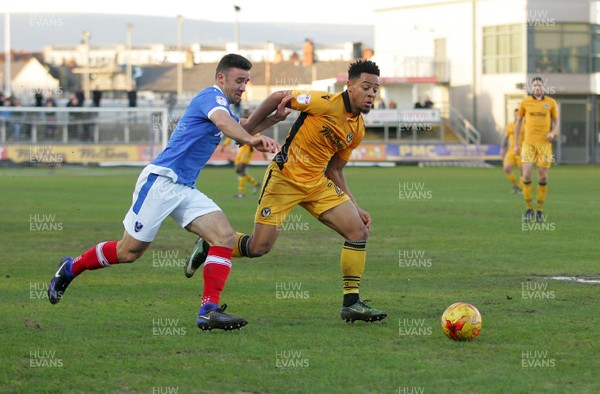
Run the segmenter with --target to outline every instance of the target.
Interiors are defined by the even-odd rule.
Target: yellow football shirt
[[[524,118],[525,122],[524,127],[524,142],[528,144],[539,144],[548,142],[546,138],[547,134],[551,131],[551,119],[558,117],[557,105],[555,100],[544,95],[541,100],[536,99],[532,96],[528,96],[522,100],[517,116]]]
[[[332,157],[336,154],[345,161],[349,161],[353,150],[358,146],[364,137],[365,131],[364,120],[361,114],[352,114],[350,101],[347,92],[332,94],[322,91],[310,91],[292,91],[293,98],[290,103],[290,107],[301,112],[299,117],[291,128],[283,146],[274,159],[283,174],[296,181],[303,182],[309,182],[323,177],[324,171]]]
[[[506,126],[506,135],[508,139],[508,146],[507,150],[510,151],[514,150],[514,140],[515,122],[512,122]],[[519,136],[519,146],[523,146],[522,145],[524,138],[524,131],[522,130]]]

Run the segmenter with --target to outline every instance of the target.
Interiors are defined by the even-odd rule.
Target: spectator
[[[96,107],[100,107],[100,103],[102,98],[102,91],[100,90],[98,85],[96,85],[96,86],[93,92],[92,91],[93,106]]]
[[[83,133],[80,113],[76,112],[69,112],[69,138],[73,138],[80,139]],[[75,108],[80,107],[77,93],[72,93],[70,96],[66,106]]]
[[[428,95],[425,100],[424,107],[424,108],[429,109],[433,108],[434,103],[432,102],[430,97]]]
[[[84,105],[85,100],[85,96],[81,86],[80,86],[75,94],[77,101],[77,107],[83,107]]]
[[[128,91],[127,96],[128,94],[129,107],[137,107],[137,91],[133,85],[130,91]]]
[[[36,91],[34,95],[35,103],[35,107],[42,107],[43,105],[43,96],[39,89],[36,89]]]
[[[177,103],[177,96],[175,93],[171,92],[168,96],[165,102],[167,106],[168,114],[168,120],[170,123],[173,119],[173,110],[174,108]]]
[[[13,136],[15,141],[16,141],[20,140],[22,128],[22,124],[18,121],[21,119],[21,114],[17,113],[15,115],[14,111],[11,115],[14,120],[13,122],[12,133]],[[13,97],[12,96],[9,100],[11,108],[12,107],[20,107],[21,105],[21,101]]]
[[[56,124],[56,114],[53,110],[45,113],[46,121],[46,136],[48,139],[52,139],[58,134],[58,130]],[[56,101],[50,96],[45,103],[45,108],[52,108],[56,107]]]
[[[415,109],[420,109],[424,108],[423,104],[421,102],[421,98],[420,96],[414,106]]]
[[[397,107],[397,105],[395,101],[394,100],[390,100],[389,105],[389,109],[396,109]]]

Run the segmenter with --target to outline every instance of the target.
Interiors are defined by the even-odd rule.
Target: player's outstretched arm
[[[244,129],[249,130],[253,133],[257,133],[260,131],[255,131],[258,125],[270,115],[273,111],[278,110],[278,108],[284,99],[291,94],[291,91],[278,91],[270,94],[252,113],[245,122]],[[285,101],[284,106],[289,106],[291,98]]]
[[[276,110],[274,114],[268,116],[252,129],[250,130],[247,126],[247,122],[239,122],[250,134],[254,135],[261,132],[286,119],[291,112],[287,107],[288,103],[292,100],[293,96],[291,95],[286,95],[281,101],[278,105]]]
[[[228,137],[233,139],[241,145],[248,144],[263,152],[275,153],[279,148],[279,147],[276,141],[266,136],[258,136],[258,137],[250,135],[236,120],[230,116],[228,112],[219,110],[220,111],[214,111],[210,118],[213,123]]]

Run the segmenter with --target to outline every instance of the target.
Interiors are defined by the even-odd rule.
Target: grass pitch
[[[0,169],[0,279],[2,294],[0,392],[271,393],[442,393],[455,390],[467,393],[595,393],[600,390],[597,348],[600,322],[599,285],[553,280],[550,276],[600,277],[600,264],[598,260],[600,175],[598,166],[559,166],[551,169],[545,224],[524,226],[520,219],[525,207],[521,196],[512,195],[501,168],[422,168],[404,166],[393,168],[348,168],[345,175],[356,199],[373,216],[366,271],[361,284],[362,296],[390,314],[383,323],[345,323],[340,319],[341,290],[339,261],[342,239],[298,207],[286,222],[273,251],[263,258],[236,260],[221,302],[229,303],[229,312],[246,317],[250,323],[243,330],[202,332],[194,325],[202,289],[201,275],[185,279],[181,266],[195,238],[167,218],[151,248],[135,263],[82,274],[72,283],[60,304],[50,305],[46,296],[47,285],[62,255],[76,256],[101,241],[119,239],[139,169],[97,169],[74,168]],[[256,198],[233,199],[237,178],[232,168],[205,168],[197,185],[222,207],[236,230],[251,232]],[[465,344],[445,339],[439,325],[440,314],[455,301],[471,302],[482,312],[483,330],[477,340]],[[250,172],[261,179],[264,168],[250,168]]]

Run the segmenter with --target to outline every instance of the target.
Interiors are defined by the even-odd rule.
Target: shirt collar
[[[222,90],[218,85],[214,84],[213,87],[217,89],[222,93],[224,94]]]
[[[346,122],[357,122],[360,118],[361,113],[355,114],[352,113],[352,107],[350,101],[349,95],[347,90],[345,90],[342,94],[342,96],[346,112],[350,114],[352,116],[346,117]]]
[[[352,112],[352,108],[349,97],[348,91],[347,90],[343,92],[342,95],[343,100],[346,111],[346,112],[350,113]]]

